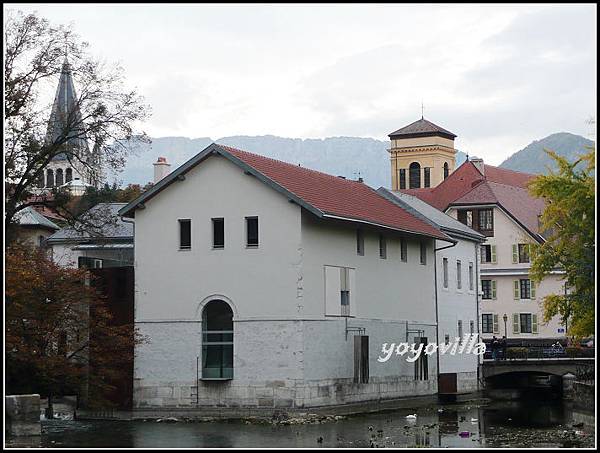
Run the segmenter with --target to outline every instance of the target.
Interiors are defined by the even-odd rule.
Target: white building
[[[125,203],[99,203],[83,213],[76,224],[66,226],[57,231],[46,239],[46,244],[50,248],[53,261],[65,267],[80,267],[95,268],[133,266],[133,224],[122,220],[117,214],[120,208],[125,207]]]
[[[437,340],[438,344],[448,344],[468,334],[479,334],[478,321],[478,287],[479,277],[478,248],[486,237],[416,197],[400,192],[393,192],[381,187],[379,193],[415,215],[437,227],[457,242],[453,244],[436,240],[436,272],[438,333]],[[479,356],[471,354],[438,354],[439,362],[439,393],[445,395],[453,395],[473,392],[479,390],[478,379]]]
[[[150,341],[135,348],[134,406],[138,408],[216,405],[260,407],[305,407],[433,394],[437,392],[437,367],[435,357],[425,356],[413,363],[396,356],[384,363],[377,361],[384,343],[436,341],[434,251],[435,241],[457,242],[431,224],[384,198],[363,183],[329,175],[246,152],[213,144],[119,211],[122,216],[135,219],[135,325]]]

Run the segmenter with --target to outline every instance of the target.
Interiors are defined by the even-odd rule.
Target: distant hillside
[[[173,170],[213,142],[234,147],[328,173],[355,179],[360,175],[366,183],[373,187],[390,187],[389,146],[389,141],[382,141],[369,138],[349,137],[334,137],[322,139],[308,139],[286,138],[274,136],[234,136],[213,140],[207,137],[192,139],[184,137],[169,137],[153,138],[151,145],[139,145],[136,154],[129,157],[124,171],[118,177],[124,184],[133,183],[145,184],[153,179],[153,164],[159,156],[165,156]],[[465,153],[457,151],[457,166],[465,160]]]
[[[577,159],[578,155],[586,151],[585,146],[594,145],[593,141],[581,136],[564,132],[550,135],[542,139],[533,142],[523,149],[517,152],[503,162],[499,167],[535,174],[547,173],[549,169],[556,169],[554,162],[544,151],[545,148],[556,152],[561,156],[565,157],[572,162]]]

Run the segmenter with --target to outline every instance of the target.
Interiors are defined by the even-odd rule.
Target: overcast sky
[[[37,11],[53,23],[72,24],[96,55],[124,66],[128,82],[139,89],[153,109],[153,116],[143,127],[152,136],[221,137],[235,135],[277,135],[286,137],[319,138],[334,136],[355,136],[387,139],[387,134],[419,118],[423,101],[425,117],[457,134],[456,147],[496,164],[534,140],[562,130],[590,137],[591,128],[585,121],[596,114],[596,5],[508,5],[484,6],[462,5],[285,5],[109,5],[5,4],[5,8]]]

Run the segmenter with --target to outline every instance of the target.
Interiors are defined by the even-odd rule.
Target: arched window
[[[233,379],[233,312],[229,304],[221,300],[214,300],[207,303],[203,310],[202,317],[202,379]]]
[[[54,173],[52,169],[49,169],[47,170],[46,187],[54,187]]]
[[[449,167],[447,162],[443,164],[444,179],[446,179],[449,175]]]
[[[63,170],[61,169],[57,169],[56,172],[56,181],[55,181],[57,186],[62,186],[64,182],[63,177]]]
[[[72,179],[72,170],[70,167],[66,169],[65,176],[65,182],[70,182]]]
[[[409,189],[421,188],[421,165],[417,162],[412,162],[409,167]]]

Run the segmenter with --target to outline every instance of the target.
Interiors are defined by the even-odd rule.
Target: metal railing
[[[559,358],[568,359],[591,358],[595,357],[595,348],[569,348],[552,346],[548,347],[540,346],[526,346],[512,347],[508,346],[505,350],[499,349],[496,353],[496,360],[533,360]],[[483,360],[493,360],[494,356],[488,344],[487,349]]]

